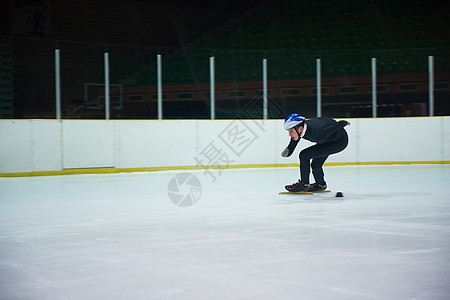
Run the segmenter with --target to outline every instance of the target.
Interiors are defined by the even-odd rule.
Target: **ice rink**
[[[278,195],[284,186],[298,180],[298,168],[188,171],[176,171],[99,175],[76,175],[20,178],[0,178],[0,299],[86,300],[159,299],[346,299],[449,299],[450,295],[450,166],[446,165],[402,165],[398,166],[353,166],[324,168],[330,193],[310,195]],[[188,208],[179,206],[187,199],[197,202]],[[334,197],[337,191],[343,192],[344,198]],[[187,172],[187,177],[175,176]]]

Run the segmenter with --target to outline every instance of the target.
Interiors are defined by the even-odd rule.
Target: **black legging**
[[[322,185],[325,184],[323,168],[322,167],[329,155],[334,154],[340,152],[346,148],[348,144],[348,136],[346,132],[340,140],[334,142],[330,142],[321,144],[317,144],[307,148],[301,151],[299,155],[300,161],[300,171],[301,181],[306,184],[309,184],[310,170],[311,168],[315,182]]]

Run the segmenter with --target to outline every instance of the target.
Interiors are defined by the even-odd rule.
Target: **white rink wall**
[[[0,120],[0,170],[2,174],[48,171],[59,171],[67,169],[92,168],[142,169],[180,167],[226,168],[232,166],[281,166],[298,164],[298,151],[312,144],[303,139],[294,153],[290,158],[284,158],[279,155],[289,141],[287,133],[283,128],[283,120],[277,120],[136,120]],[[327,164],[406,163],[450,163],[450,117],[418,117],[407,118],[349,119],[351,126],[346,127],[350,140],[348,148],[340,153],[332,156],[327,160]]]

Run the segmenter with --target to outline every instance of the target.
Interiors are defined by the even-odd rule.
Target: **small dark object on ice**
[[[341,192],[337,192],[336,195],[336,197],[343,197],[343,193]]]

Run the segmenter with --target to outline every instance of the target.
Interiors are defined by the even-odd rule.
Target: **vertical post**
[[[265,121],[268,117],[268,97],[267,78],[267,59],[263,59],[263,118]]]
[[[321,59],[316,59],[316,76],[317,94],[316,92],[317,98],[317,117],[321,117],[322,115],[321,107],[322,105],[322,99],[321,76]]]
[[[214,120],[215,118],[215,57],[213,56],[211,57],[210,58],[210,114],[211,120]]]
[[[104,56],[104,67],[105,75],[104,73],[105,79],[105,119],[108,120],[110,119],[110,90],[109,65],[109,53],[105,51]]]
[[[377,76],[376,67],[376,58],[372,58],[371,63],[372,83],[372,90],[371,88],[372,94],[372,117],[375,118],[377,117],[377,81],[376,74]]]
[[[428,62],[429,82],[429,115],[430,117],[434,115],[434,56],[428,56]]]
[[[61,91],[60,70],[60,51],[59,49],[55,49],[55,88],[56,108],[56,119],[61,119]]]
[[[162,65],[161,61],[162,55],[158,54],[157,57],[157,98],[158,116],[158,120],[162,120],[163,118],[163,105],[162,98],[163,100],[162,89]]]

